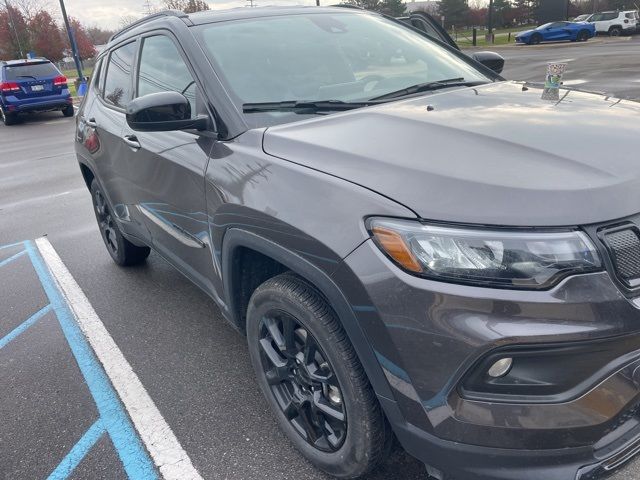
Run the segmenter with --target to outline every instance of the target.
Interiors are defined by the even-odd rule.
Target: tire
[[[609,29],[609,35],[613,37],[617,37],[621,35],[622,34],[622,30],[620,27],[614,26]]]
[[[62,112],[65,117],[73,117],[75,113],[75,111],[73,105],[69,105],[62,109]]]
[[[94,210],[102,238],[106,247],[108,252],[116,264],[123,266],[129,266],[139,264],[145,261],[150,253],[150,247],[138,247],[127,240],[122,234],[112,214],[112,211],[97,181],[94,179],[91,184],[90,188],[92,197]]]
[[[577,41],[580,42],[586,42],[589,38],[589,32],[585,30],[583,30],[579,32],[577,36]]]
[[[274,414],[280,427],[303,456],[319,469],[337,478],[348,479],[362,478],[381,464],[387,457],[392,445],[393,436],[372,388],[350,342],[332,309],[312,285],[291,273],[284,273],[266,281],[255,290],[249,302],[247,313],[247,333],[250,356],[257,376],[258,383]]]
[[[535,34],[531,36],[530,43],[532,45],[536,45],[540,44],[542,40],[542,36],[539,34]]]
[[[18,121],[17,116],[16,114],[5,113],[4,109],[0,107],[0,115],[2,119],[4,125],[7,126],[15,125]]]

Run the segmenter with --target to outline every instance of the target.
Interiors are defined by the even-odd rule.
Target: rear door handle
[[[94,118],[86,119],[83,116],[83,120],[84,120],[86,125],[93,128],[97,128],[98,125]]]
[[[141,148],[141,145],[135,135],[126,135],[123,137],[123,141],[130,147],[136,150]]]

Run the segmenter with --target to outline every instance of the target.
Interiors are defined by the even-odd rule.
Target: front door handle
[[[86,125],[93,128],[97,128],[98,125],[95,119],[96,118],[85,119],[83,116],[83,120],[84,120]]]
[[[135,135],[126,135],[123,137],[123,141],[131,148],[136,150],[141,148],[141,145]]]

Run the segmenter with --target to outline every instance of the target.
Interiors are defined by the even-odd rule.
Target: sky
[[[126,17],[141,17],[145,10],[144,6],[146,2],[142,0],[65,0],[66,9],[69,16],[76,17],[84,24],[88,26],[97,26],[107,29],[119,29],[121,18]],[[315,5],[315,0],[254,0],[258,6],[277,5]],[[246,6],[248,2],[244,0],[213,0],[208,2],[212,10]],[[57,13],[59,9],[59,0],[48,0],[50,11]],[[337,2],[335,0],[331,0],[331,4]],[[160,0],[155,3],[160,4]]]

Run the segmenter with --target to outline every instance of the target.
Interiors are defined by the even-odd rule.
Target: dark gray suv
[[[640,449],[640,169],[637,154],[639,104],[565,89],[555,99],[535,86],[507,81],[459,51],[393,19],[355,9],[298,7],[236,10],[188,15],[169,11],[142,20],[114,36],[98,61],[89,91],[77,115],[76,151],[107,250],[120,266],[143,262],[152,248],[217,302],[223,315],[246,336],[257,379],[284,433],[313,465],[339,478],[364,477],[385,459],[394,435],[405,449],[426,464],[428,472],[439,479],[580,480],[596,478],[620,466]]]

